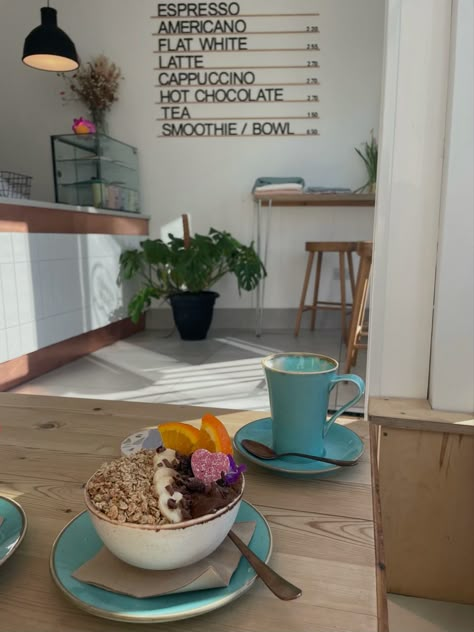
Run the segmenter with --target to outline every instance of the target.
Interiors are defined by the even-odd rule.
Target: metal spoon
[[[270,460],[279,458],[285,456],[295,456],[307,458],[313,460],[341,466],[352,466],[357,464],[358,460],[347,460],[333,459],[325,457],[293,452],[283,453],[277,454],[273,449],[266,445],[257,441],[245,439],[241,441],[242,446],[252,455],[263,460]]]
[[[294,600],[302,595],[302,590],[289,582],[278,574],[252,552],[234,532],[230,531],[228,536],[241,552],[248,561],[260,578],[273,593],[281,600]]]

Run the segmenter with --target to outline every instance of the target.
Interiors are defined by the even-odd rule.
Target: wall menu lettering
[[[157,62],[155,68],[159,132],[157,137],[291,137],[300,136],[313,137],[318,135],[319,103],[319,14],[311,10],[314,6],[314,0],[297,0],[283,3],[284,9],[279,11],[277,2],[262,0],[244,0],[240,2],[158,2],[156,15],[152,16],[154,47]]]

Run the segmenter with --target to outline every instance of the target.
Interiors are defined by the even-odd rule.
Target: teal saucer
[[[27,521],[25,513],[19,504],[12,500],[5,497],[0,497],[0,515],[3,519],[0,529],[0,567],[14,553],[21,543],[26,532],[27,526]]]
[[[339,466],[310,460],[295,462],[285,457],[272,460],[262,460],[250,454],[242,445],[244,438],[260,442],[272,447],[272,418],[264,418],[248,423],[234,435],[233,444],[236,450],[248,460],[266,469],[285,476],[299,478],[312,478],[342,468]],[[326,457],[344,460],[356,460],[361,456],[364,450],[364,444],[358,435],[347,427],[334,423],[329,430],[325,439]]]
[[[256,578],[256,573],[250,566],[246,559],[242,558],[227,587],[140,599],[111,592],[79,581],[72,577],[72,573],[95,555],[103,545],[94,528],[86,511],[74,518],[60,533],[53,546],[50,559],[50,570],[53,578],[60,590],[80,608],[94,615],[111,620],[141,623],[172,621],[193,617],[219,608],[236,599],[250,588]],[[272,538],[270,529],[264,517],[249,503],[242,501],[236,522],[253,521],[257,524],[249,547],[260,558],[266,562],[270,558],[272,547]]]

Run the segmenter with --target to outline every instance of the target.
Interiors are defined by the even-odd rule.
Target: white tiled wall
[[[135,288],[130,284],[122,286],[117,285],[119,255],[125,249],[138,247],[142,236],[98,235],[0,233],[0,363],[74,336],[109,324],[126,316],[128,302]]]

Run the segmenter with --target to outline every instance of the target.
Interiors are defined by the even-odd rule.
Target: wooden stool
[[[354,297],[355,287],[352,253],[356,250],[356,242],[305,242],[305,249],[309,254],[299,308],[298,310],[294,335],[298,336],[300,328],[302,315],[304,311],[311,311],[311,330],[315,330],[316,317],[317,309],[341,309],[341,323],[344,340],[347,341],[347,308],[351,306],[346,304],[345,265],[345,255],[347,255],[348,267],[352,293]],[[323,255],[326,252],[339,252],[340,284],[341,299],[340,303],[325,301],[318,301],[318,296]],[[314,287],[313,302],[309,305],[305,304],[307,291],[314,259],[315,253],[318,253]]]
[[[361,337],[368,337],[368,327],[364,321],[368,294],[370,273],[371,269],[372,259],[373,242],[358,242],[356,252],[360,256],[360,260],[355,291],[354,295],[352,313],[349,330],[349,337],[347,343],[347,352],[344,373],[348,373],[353,365],[356,363],[358,349],[367,348],[367,344],[361,342]]]

